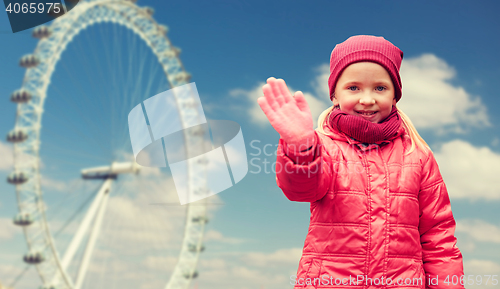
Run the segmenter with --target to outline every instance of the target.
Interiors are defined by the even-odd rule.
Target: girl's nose
[[[375,99],[371,94],[370,92],[364,92],[366,93],[362,93],[362,95],[360,97],[359,102],[362,104],[367,105],[371,104],[375,104]]]

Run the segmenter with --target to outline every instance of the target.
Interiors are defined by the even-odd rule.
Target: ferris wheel
[[[122,0],[83,0],[67,14],[54,20],[50,26],[40,26],[33,30],[33,36],[39,40],[34,53],[21,57],[20,65],[27,69],[21,88],[12,93],[10,100],[17,104],[16,126],[7,136],[7,140],[14,144],[14,170],[8,177],[8,182],[15,185],[19,211],[13,222],[23,228],[29,251],[22,258],[27,263],[35,266],[45,289],[109,288],[109,284],[132,287],[162,288],[171,289],[186,288],[198,274],[196,268],[200,254],[204,249],[202,242],[205,225],[208,221],[207,201],[203,200],[183,206],[171,205],[178,202],[167,172],[156,168],[141,167],[132,159],[126,117],[131,108],[156,93],[188,83],[190,78],[179,59],[180,49],[173,46],[167,37],[168,28],[153,20],[154,9],[150,7],[138,7],[134,1]],[[175,109],[182,123],[187,127],[191,119],[199,114],[192,100],[178,97]],[[199,178],[188,183],[188,187],[199,187],[203,179]],[[65,184],[65,176],[81,174],[80,180],[72,179]],[[154,201],[161,202],[170,199],[170,206],[154,206]],[[142,286],[145,279],[150,280],[147,286]],[[102,27],[99,38],[94,37]],[[74,67],[68,68],[69,63],[75,63]]]

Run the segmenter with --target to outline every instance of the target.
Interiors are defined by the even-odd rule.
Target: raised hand
[[[272,77],[267,79],[267,83],[262,88],[264,96],[257,99],[258,103],[270,122],[274,129],[279,133],[281,137],[289,146],[301,151],[308,149],[313,144],[315,139],[313,125],[313,119],[308,105],[302,92],[298,91],[292,96],[289,91],[284,80]]]

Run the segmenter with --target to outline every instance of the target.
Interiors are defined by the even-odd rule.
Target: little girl
[[[322,113],[318,121],[318,128],[314,130],[310,110],[302,92],[298,91],[292,97],[283,79],[269,78],[263,88],[264,97],[259,97],[258,102],[271,124],[280,135],[277,160],[277,183],[290,201],[310,202],[310,224],[297,274],[291,277],[291,284],[298,288],[464,288],[462,253],[456,246],[455,225],[448,194],[432,151],[420,136],[408,117],[396,105],[402,95],[402,84],[399,73],[404,52],[382,37],[359,35],[351,37],[333,49],[330,61],[330,75],[328,83],[333,106]]]

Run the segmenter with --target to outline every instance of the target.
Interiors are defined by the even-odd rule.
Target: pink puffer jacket
[[[465,288],[459,283],[463,273],[462,254],[456,246],[455,224],[446,187],[432,153],[426,154],[417,148],[411,154],[404,156],[404,152],[409,150],[411,143],[406,131],[402,125],[396,136],[390,140],[366,146],[325,125],[326,136],[317,132],[316,147],[301,155],[288,156],[285,152],[286,145],[282,139],[277,152],[277,183],[290,201],[310,202],[310,224],[297,274],[289,279],[295,288]]]

